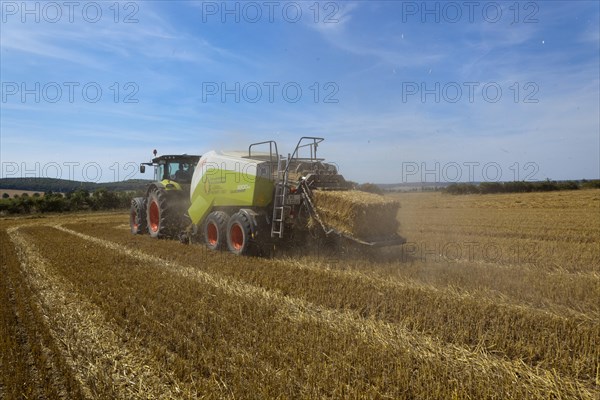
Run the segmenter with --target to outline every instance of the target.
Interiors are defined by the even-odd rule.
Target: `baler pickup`
[[[370,193],[354,190],[322,190],[318,189],[312,190],[303,184],[303,190],[311,209],[311,218],[320,225],[327,235],[336,234],[360,244],[375,247],[391,246],[405,243],[405,239],[397,235],[398,223],[396,217],[400,204],[396,201],[377,194]]]

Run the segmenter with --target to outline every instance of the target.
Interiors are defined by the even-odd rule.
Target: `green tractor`
[[[176,237],[189,223],[187,211],[190,206],[190,190],[193,172],[201,156],[195,155],[163,155],[156,158],[156,149],[151,163],[140,163],[140,172],[145,174],[145,166],[154,166],[154,181],[148,186],[145,196],[132,199],[130,211],[130,226],[132,234],[142,234],[147,231],[152,237]]]

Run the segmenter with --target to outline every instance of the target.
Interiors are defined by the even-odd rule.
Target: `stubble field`
[[[600,391],[600,189],[565,192],[472,196],[452,196],[435,193],[409,193],[394,195],[401,201],[400,232],[409,242],[400,248],[371,252],[353,250],[336,253],[318,248],[282,252],[273,259],[242,257],[208,251],[202,246],[130,235],[126,213],[82,214],[0,220],[0,398],[94,399],[171,398],[256,398],[599,399]]]

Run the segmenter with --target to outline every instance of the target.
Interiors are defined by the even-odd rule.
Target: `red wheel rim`
[[[242,229],[240,225],[236,223],[231,226],[230,231],[230,241],[232,246],[235,250],[239,250],[242,249],[244,242],[244,235]]]
[[[154,201],[153,201],[150,206],[149,214],[150,218],[150,227],[153,232],[157,232],[159,228],[159,211],[158,204]]]
[[[214,223],[210,222],[207,226],[207,239],[208,243],[212,246],[216,245],[218,241],[218,231],[217,227]]]

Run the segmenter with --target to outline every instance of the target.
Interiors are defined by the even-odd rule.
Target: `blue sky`
[[[2,177],[43,176],[102,181],[138,177],[132,165],[150,159],[151,152],[200,154],[213,149],[244,149],[253,141],[276,139],[283,152],[291,151],[300,135],[325,136],[320,155],[337,164],[348,180],[383,183],[427,181],[600,178],[600,7],[598,1],[478,2],[398,2],[390,1],[333,2],[208,2],[172,1],[51,3],[2,1],[0,34],[1,110],[0,116]]]

